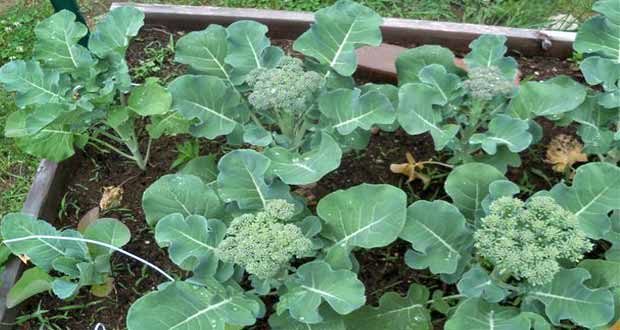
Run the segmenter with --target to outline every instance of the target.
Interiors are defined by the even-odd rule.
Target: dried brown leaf
[[[549,144],[547,148],[545,162],[553,165],[552,169],[557,172],[563,173],[570,168],[576,163],[581,162],[587,162],[587,155],[583,151],[583,145],[575,138],[571,136],[563,134],[561,134],[554,137]]]
[[[390,171],[396,174],[401,174],[408,177],[408,183],[418,179],[422,181],[425,188],[429,185],[431,180],[428,176],[423,174],[417,171],[424,168],[424,162],[417,162],[411,153],[406,152],[407,163],[393,164],[390,165]]]

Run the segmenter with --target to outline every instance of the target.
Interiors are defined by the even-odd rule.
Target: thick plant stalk
[[[131,253],[109,244],[102,242],[89,239],[80,238],[74,237],[54,236],[50,235],[33,235],[12,239],[8,239],[1,242],[5,244],[20,242],[20,241],[35,240],[53,239],[71,241],[76,241],[98,245],[120,253],[138,261],[144,264],[153,269],[165,277],[170,281],[176,281],[173,277],[160,268],[146,260],[139,257]]]

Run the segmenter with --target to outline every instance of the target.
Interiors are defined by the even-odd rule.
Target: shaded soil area
[[[147,227],[141,204],[142,192],[162,175],[172,172],[170,166],[177,156],[176,145],[190,138],[185,136],[162,138],[154,142],[150,167],[143,173],[136,166],[113,154],[105,154],[93,149],[87,149],[80,159],[80,166],[73,176],[59,214],[57,227],[75,228],[81,217],[89,210],[98,205],[104,187],[123,185],[124,192],[121,207],[102,216],[118,218],[131,229],[132,238],[126,249],[181,277],[186,275],[170,262],[165,251],[156,245],[151,228]],[[406,163],[405,154],[410,151],[417,160],[445,161],[447,157],[436,152],[430,135],[410,136],[399,130],[393,133],[381,132],[372,135],[368,148],[362,152],[351,152],[343,157],[340,168],[326,176],[316,186],[292,188],[310,199],[309,205],[331,192],[364,183],[384,183],[399,187],[409,194],[409,204],[420,199],[447,199],[442,185],[450,169],[433,165],[426,166],[424,173],[432,178],[432,184],[426,189],[420,181],[407,182],[407,177],[389,172],[390,163]],[[40,296],[30,299],[23,307],[23,316],[38,310],[48,311],[42,314],[60,329],[88,329],[101,322],[108,329],[124,329],[127,311],[135,300],[157,287],[164,279],[139,263],[116,254],[112,259],[115,280],[113,293],[107,298],[95,298],[86,289],[71,301],[62,301],[52,296]],[[411,283],[424,284],[431,291],[440,290],[449,295],[457,292],[454,286],[445,284],[427,271],[415,271],[404,264],[404,255],[410,244],[398,240],[388,247],[355,253],[361,269],[359,277],[365,284],[369,304],[376,304],[381,295],[391,290],[405,295]],[[185,72],[186,68],[173,62],[173,54],[169,53],[163,55],[147,50],[168,45],[170,38],[177,39],[184,33],[170,31],[157,27],[147,27],[129,48],[128,61],[133,73],[155,57],[159,67],[147,74],[159,76],[162,81],[168,81]],[[539,122],[545,128],[545,137],[541,144],[522,154],[522,168],[509,170],[508,177],[516,182],[529,184],[532,190],[547,189],[562,177],[551,171],[549,166],[543,162],[545,151],[544,146],[553,135],[561,133],[575,133],[573,128],[557,128],[543,120]],[[574,74],[571,64],[565,61],[542,59],[520,59],[524,76],[534,75],[538,80],[561,74]],[[210,142],[201,138],[201,154],[213,153],[221,155],[220,140]],[[33,318],[22,325],[22,329],[37,329],[41,324],[41,318]],[[268,329],[267,321],[261,320],[250,329]],[[271,311],[275,301],[274,297],[267,297],[263,300]],[[276,41],[286,49],[290,49],[290,41]],[[442,317],[437,315],[436,329],[442,329]]]

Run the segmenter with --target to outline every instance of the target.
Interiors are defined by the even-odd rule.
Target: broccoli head
[[[559,261],[577,262],[583,258],[583,254],[591,250],[593,245],[587,238],[584,232],[579,229],[575,215],[559,206],[551,197],[534,197],[525,203],[518,199],[510,197],[501,197],[491,204],[489,215],[481,219],[481,226],[474,234],[475,245],[480,255],[486,258],[503,272],[512,274],[517,277],[526,279],[531,285],[540,285],[550,282],[560,269]]]
[[[306,72],[303,68],[302,61],[296,58],[284,56],[278,66],[274,68],[258,68],[251,71],[246,80],[251,90],[248,100],[253,107],[260,111],[275,109],[291,112],[303,112],[314,101],[315,97],[321,86],[322,76],[316,72],[310,71]]]
[[[253,214],[244,214],[234,219],[227,230],[225,239],[219,244],[216,253],[221,260],[237,264],[245,268],[248,273],[253,274],[262,279],[274,278],[286,268],[292,258],[307,255],[312,249],[312,241],[304,236],[301,229],[297,225],[280,223],[290,219],[294,213],[294,206],[283,200],[272,200],[267,202],[264,211]]]
[[[464,87],[471,96],[477,99],[488,101],[497,96],[506,96],[512,93],[515,87],[513,82],[505,78],[499,68],[495,66],[488,67],[478,67],[470,69],[468,73],[469,79],[464,82]]]

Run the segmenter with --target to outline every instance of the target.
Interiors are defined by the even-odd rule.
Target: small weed
[[[131,73],[136,81],[143,81],[148,77],[159,76],[163,66],[174,56],[174,40],[172,35],[169,35],[169,40],[167,45],[163,45],[158,41],[154,41],[148,44],[147,45],[144,50],[145,58],[140,60],[139,65],[132,68]],[[166,76],[164,77],[160,77],[164,82],[168,81],[171,77]]]
[[[173,169],[181,166],[185,164],[191,160],[200,156],[200,146],[197,140],[190,140],[178,145],[177,146],[177,150],[178,154],[174,162],[172,163],[170,168]]]

